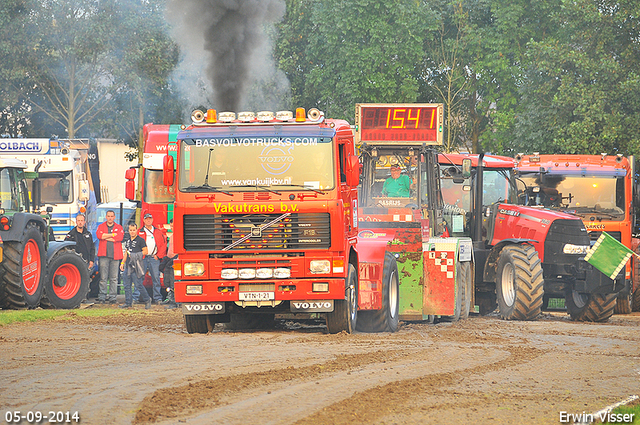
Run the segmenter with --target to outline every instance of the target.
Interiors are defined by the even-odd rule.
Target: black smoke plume
[[[203,59],[205,64],[203,71],[213,90],[215,108],[219,110],[238,111],[243,104],[243,99],[252,83],[250,76],[255,67],[265,67],[265,57],[270,57],[271,53],[270,44],[264,31],[266,26],[277,22],[283,17],[285,10],[284,0],[167,0],[167,19],[174,26],[173,36],[181,46],[187,62],[193,67]]]

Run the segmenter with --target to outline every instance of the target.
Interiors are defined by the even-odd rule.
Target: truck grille
[[[593,242],[597,241],[597,239],[601,236],[602,232],[600,231],[590,231],[589,234],[590,240]],[[620,242],[621,240],[621,232],[617,231],[612,231],[614,232],[606,232],[615,239]]]
[[[259,230],[260,227],[278,218],[281,214],[221,215],[184,215],[184,243],[186,251],[220,251],[248,235],[253,236],[229,249],[230,252],[252,250],[289,250],[312,249],[329,249],[331,237],[330,230],[330,217],[328,213],[315,213],[313,214],[291,214],[270,226]]]

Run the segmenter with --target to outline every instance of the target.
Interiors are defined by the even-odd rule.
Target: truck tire
[[[544,285],[541,262],[534,247],[529,245],[511,245],[505,247],[501,252],[497,262],[496,291],[499,312],[501,317],[507,320],[533,320],[540,314],[543,300]]]
[[[341,300],[336,300],[334,304],[334,311],[326,314],[326,323],[329,333],[334,334],[344,331],[350,334],[356,329],[357,322],[358,288],[357,274],[354,265],[349,263],[345,289],[345,299]]]
[[[53,307],[63,309],[71,309],[78,308],[83,300],[85,299],[89,290],[90,280],[87,264],[80,255],[75,250],[68,248],[63,248],[54,254],[47,267],[48,271],[43,296]]]
[[[616,299],[616,303],[614,309],[614,314],[628,314],[632,312],[632,295],[630,294],[625,295],[619,294]]]
[[[473,283],[473,270],[471,262],[462,262],[461,265],[461,270],[460,283],[462,286],[463,292],[462,296],[460,320],[468,319],[471,307],[471,300],[472,302],[474,288]]]
[[[594,322],[605,322],[612,316],[616,302],[616,294],[585,294],[579,293],[572,289],[567,289],[565,296],[565,303],[572,320]]]
[[[633,294],[632,304],[632,310],[635,312],[640,311],[640,287],[636,288]]]
[[[366,310],[358,312],[357,330],[365,332],[396,332],[399,325],[399,286],[398,269],[396,259],[391,253],[386,251],[382,276],[382,310]]]
[[[205,334],[209,332],[213,329],[213,323],[209,319],[209,315],[184,315],[186,331],[190,334],[196,333]]]
[[[234,314],[230,314],[230,321],[224,325],[225,329],[237,331],[237,330],[260,329],[262,330],[267,329],[273,329],[275,322],[275,314],[249,314],[238,313]]]
[[[38,229],[33,225],[28,225],[24,230],[21,242],[5,241],[3,258],[0,268],[0,307],[4,309],[17,309],[34,308],[38,306],[42,296],[46,274],[45,266],[46,262],[44,244],[42,236]]]

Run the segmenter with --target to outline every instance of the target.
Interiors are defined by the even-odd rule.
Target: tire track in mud
[[[266,387],[278,391],[277,384],[296,381],[306,383],[318,379],[335,376],[345,371],[349,376],[353,370],[362,370],[365,366],[380,364],[385,368],[394,366],[403,361],[417,362],[430,360],[434,353],[424,346],[418,348],[414,346],[409,349],[397,350],[381,350],[360,354],[338,355],[332,360],[324,363],[301,367],[294,367],[228,376],[158,390],[143,399],[132,423],[138,424],[161,421],[173,418],[196,415],[200,412],[210,411],[236,402],[243,397],[237,394]],[[470,373],[482,373],[525,362],[538,356],[546,351],[507,345],[507,340],[501,340],[501,348],[508,353],[506,359],[483,365],[451,372],[425,375],[419,378],[396,381],[360,392],[304,419],[299,423],[348,423],[362,419],[362,414],[373,418],[391,413],[380,406],[381,395],[399,391],[403,393],[400,397],[408,399],[417,392],[457,383]],[[351,404],[355,399],[362,407],[362,413],[354,412]],[[479,340],[466,342],[472,345],[481,345],[483,337]],[[492,337],[490,344],[498,343],[498,338]],[[325,414],[329,409],[333,414]]]
[[[296,422],[301,425],[308,424],[328,423],[335,424],[371,423],[384,416],[401,414],[405,412],[407,407],[414,399],[422,394],[431,394],[445,387],[457,384],[471,374],[477,375],[510,367],[530,361],[547,352],[547,350],[509,345],[503,348],[511,354],[503,360],[471,368],[460,369],[454,372],[437,373],[411,379],[393,382],[371,388],[355,394],[349,398],[325,407],[321,410]],[[391,397],[393,402],[380,403],[381,400],[387,400]]]

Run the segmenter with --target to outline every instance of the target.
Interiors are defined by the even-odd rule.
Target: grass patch
[[[628,405],[620,406],[616,408],[611,411],[612,414],[621,415],[627,414],[629,418],[633,415],[633,422],[604,422],[603,425],[617,425],[623,423],[626,425],[640,425],[640,399],[636,399]],[[622,417],[615,418],[622,420]]]
[[[53,319],[64,320],[76,317],[99,317],[110,316],[116,314],[120,314],[135,313],[120,311],[115,309],[101,308],[96,309],[86,309],[64,310],[46,309],[24,310],[4,310],[0,311],[0,326],[23,322],[34,322],[44,320],[49,320]]]

